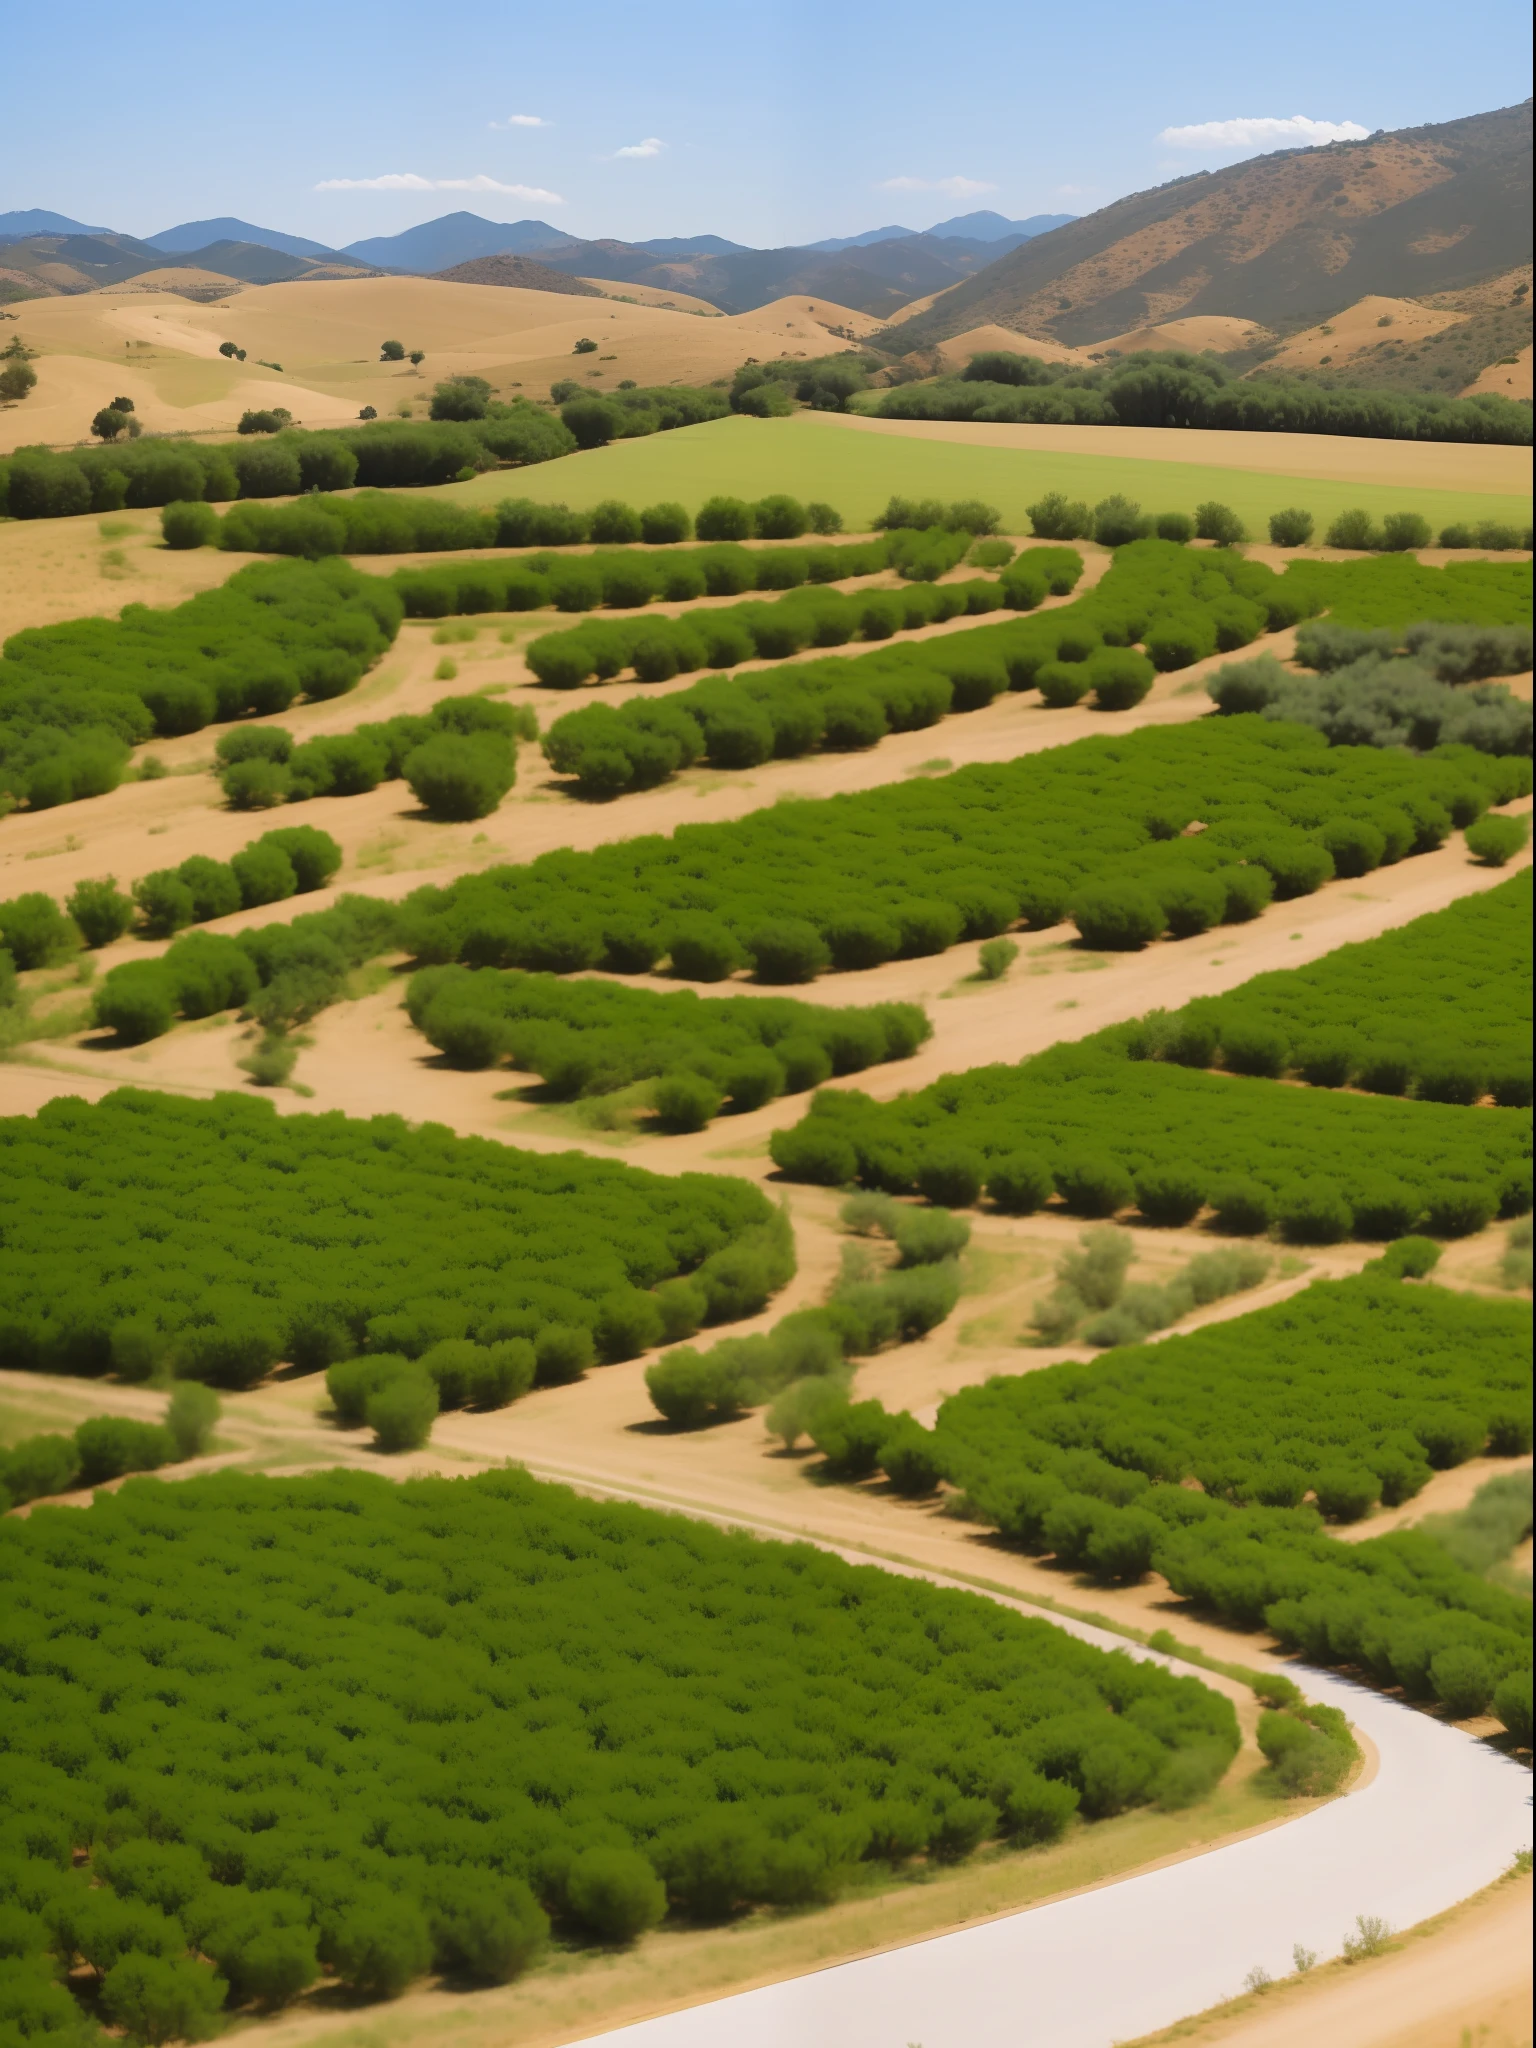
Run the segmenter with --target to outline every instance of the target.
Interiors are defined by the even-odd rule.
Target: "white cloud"
[[[340,178],[321,181],[313,188],[319,191],[360,191],[413,192],[452,191],[496,193],[538,203],[557,205],[565,203],[560,195],[544,189],[515,183],[505,183],[480,174],[467,178],[429,179],[413,173],[398,173],[358,179]]]
[[[554,125],[542,117],[526,114],[512,114],[503,122],[492,121],[489,126],[494,129],[527,128],[542,128]]]
[[[950,176],[932,180],[906,176],[898,176],[879,182],[877,189],[895,192],[940,192],[956,199],[963,199],[998,190],[995,184],[959,176]]]
[[[1286,117],[1243,117],[1168,128],[1160,132],[1156,140],[1167,146],[1180,149],[1269,151],[1289,147],[1314,147],[1337,141],[1366,139],[1370,131],[1357,122],[1324,122],[1301,115]]]
[[[616,159],[648,159],[657,157],[665,150],[666,144],[659,138],[649,137],[636,144],[621,147],[614,152]]]

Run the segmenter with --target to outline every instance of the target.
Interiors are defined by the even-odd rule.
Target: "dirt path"
[[[1162,2048],[1162,2043],[1187,2042],[1194,2048],[1459,2048],[1531,2048],[1533,1882],[1528,1875],[1503,1884],[1411,1934],[1390,1953],[1352,1966],[1319,1971],[1303,1983],[1292,1979],[1258,1996],[1138,2043],[1132,2048]]]

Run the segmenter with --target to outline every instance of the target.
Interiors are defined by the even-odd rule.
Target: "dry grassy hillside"
[[[230,432],[246,408],[284,405],[306,426],[346,424],[367,404],[386,417],[408,406],[423,417],[435,380],[468,371],[487,378],[500,396],[544,395],[553,380],[576,374],[600,391],[630,377],[640,384],[705,382],[732,373],[744,358],[826,354],[876,323],[839,305],[793,298],[738,317],[638,301],[639,294],[603,301],[550,292],[407,277],[305,282],[246,288],[206,305],[132,284],[91,293],[28,302],[4,326],[36,349],[37,388],[25,402],[0,409],[0,452],[38,442],[67,443],[86,437],[92,413],[118,393],[131,397],[144,426],[151,431]],[[377,360],[385,337],[425,351],[422,367]],[[598,354],[573,360],[574,343],[587,334],[599,342]],[[244,364],[219,356],[225,339],[246,349]]]
[[[1461,287],[1530,259],[1530,102],[1496,112],[1323,148],[1271,154],[1131,197],[1028,244],[937,297],[928,312],[900,326],[904,348],[927,347],[980,324],[995,323],[1079,346],[1181,316],[1213,313],[1271,324],[1307,319],[1375,292],[1409,297]]]

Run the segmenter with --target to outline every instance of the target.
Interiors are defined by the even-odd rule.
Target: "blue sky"
[[[1530,61],[1529,10],[1508,1],[1282,0],[1282,4],[1020,4],[954,7],[931,0],[780,0],[750,7],[737,0],[593,0],[557,8],[463,0],[442,9],[390,0],[270,0],[240,9],[160,0],[127,11],[99,0],[51,0],[11,16],[0,96],[0,210],[38,205],[138,235],[222,213],[340,245],[465,208],[495,220],[541,217],[576,235],[628,238],[708,232],[767,247],[900,222],[917,228],[980,206],[1009,215],[1090,211],[1126,193],[1326,130],[1253,128],[1255,120],[1398,128],[1482,111],[1524,96]]]

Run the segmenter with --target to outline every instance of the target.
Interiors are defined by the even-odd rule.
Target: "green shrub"
[[[1146,890],[1127,883],[1100,883],[1079,891],[1070,905],[1070,914],[1085,944],[1094,949],[1120,951],[1137,950],[1159,937],[1166,927],[1166,918],[1155,897]]]
[[[586,1850],[575,1860],[565,1884],[569,1908],[583,1924],[604,1941],[627,1944],[660,1922],[667,1910],[666,1888],[648,1861],[632,1850],[599,1847]]]
[[[1486,866],[1501,867],[1524,849],[1529,837],[1529,826],[1525,818],[1486,815],[1466,828],[1465,841],[1468,852]]]
[[[439,1408],[438,1386],[424,1368],[400,1373],[369,1394],[364,1407],[365,1422],[373,1431],[378,1449],[392,1453],[418,1449],[426,1443]]]
[[[133,919],[135,908],[133,900],[118,890],[112,877],[95,880],[81,880],[71,893],[66,908],[89,948],[96,949],[112,943],[127,931]]]
[[[1289,548],[1305,546],[1311,541],[1314,529],[1313,517],[1309,512],[1299,508],[1288,508],[1270,516],[1268,523],[1269,538],[1272,545]]]

